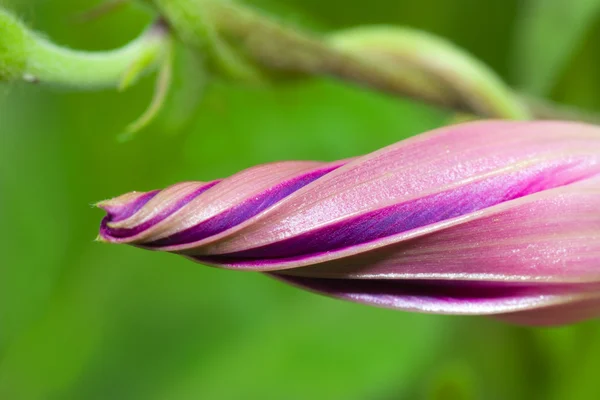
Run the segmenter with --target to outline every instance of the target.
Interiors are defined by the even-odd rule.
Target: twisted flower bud
[[[362,157],[334,162],[279,162],[250,168],[223,180],[179,183],[166,189],[142,193],[134,192],[97,204],[107,212],[100,229],[100,240],[177,253],[207,265],[240,270],[262,271],[294,285],[339,298],[388,308],[435,313],[491,315],[522,324],[562,324],[600,315],[600,128],[567,122],[509,122],[493,121],[471,123],[439,129],[392,145]]]

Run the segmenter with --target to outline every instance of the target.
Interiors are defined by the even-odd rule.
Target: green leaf
[[[547,95],[555,84],[571,58],[585,37],[600,11],[600,0],[530,0],[524,3],[521,16],[517,21],[514,49],[513,62],[514,78],[518,86],[530,94],[541,95]]]

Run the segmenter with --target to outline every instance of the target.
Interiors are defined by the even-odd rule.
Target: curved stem
[[[329,38],[323,38],[286,26],[254,9],[226,0],[154,0],[155,4],[168,19],[174,30],[189,32],[189,19],[168,17],[177,15],[173,10],[192,9],[211,22],[217,32],[255,64],[272,71],[282,71],[312,75],[323,75],[338,78],[395,95],[400,95],[462,111],[470,112],[489,117],[512,119],[527,119],[529,114],[523,105],[491,70],[453,46],[427,35],[410,35],[384,39],[401,50],[408,47],[425,46],[418,51],[406,52],[406,59],[387,59],[362,46],[360,36],[364,33],[379,42],[381,36],[389,36],[391,29],[373,28],[376,32],[362,32],[370,28],[361,28]],[[414,63],[410,68],[434,77],[439,83],[437,92],[433,97],[423,87],[424,79],[414,80],[414,73],[406,74],[408,63]],[[438,59],[431,59],[439,50],[443,51]],[[429,56],[419,58],[413,55]]]
[[[261,73],[255,64],[239,54],[223,40],[220,34],[222,21],[215,19],[213,12],[218,12],[221,6],[225,6],[228,0],[147,0],[155,5],[162,17],[166,18],[177,34],[180,40],[190,47],[207,56],[207,61],[222,74],[232,78],[246,81],[257,82],[262,80]]]
[[[336,48],[350,53],[357,57],[361,57],[390,70],[390,74],[402,75],[405,79],[405,90],[415,93],[414,97],[437,104],[442,104],[454,109],[467,110],[482,116],[511,119],[527,119],[531,118],[527,108],[516,97],[512,91],[488,66],[448,41],[428,33],[411,29],[388,26],[364,26],[337,33],[327,38],[329,43]]]
[[[426,34],[398,37],[398,33],[391,32],[395,38],[385,45],[380,54],[356,40],[351,44],[340,36],[321,37],[285,25],[258,10],[229,0],[145,0],[154,4],[160,14],[165,16],[181,40],[213,57],[217,49],[225,48],[227,57],[221,57],[229,69],[237,62],[246,69],[250,66],[260,68],[273,75],[282,72],[329,76],[395,95],[407,97],[455,111],[470,113],[485,117],[512,119],[545,118],[560,118],[565,116],[564,110],[547,103],[541,108],[539,101],[524,98],[504,84],[492,70],[460,49],[440,39]],[[212,42],[204,30],[199,30],[198,24],[200,20],[212,30],[219,43]],[[589,116],[569,112],[570,119],[589,121]],[[382,28],[372,28],[381,40]]]
[[[37,35],[31,45],[28,61],[23,76],[34,77],[35,81],[56,85],[82,89],[115,88],[119,85],[131,65],[142,59],[145,66],[138,76],[156,67],[162,58],[165,46],[165,28],[159,24],[151,27],[145,34],[121,48],[115,50],[92,52],[73,50],[61,47]]]
[[[0,80],[15,80],[22,79],[26,81],[82,89],[118,88],[124,78],[130,83],[145,73],[157,67],[161,62],[169,45],[170,39],[167,27],[161,22],[156,23],[139,37],[121,48],[108,51],[89,51],[75,50],[60,46],[29,30],[19,21],[8,13],[0,9]],[[138,66],[134,77],[129,73],[133,65]]]

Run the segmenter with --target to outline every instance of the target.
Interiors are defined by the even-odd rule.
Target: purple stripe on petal
[[[283,258],[312,257],[319,253],[329,252],[365,243],[480,210],[541,191],[566,185],[587,177],[597,171],[591,169],[584,163],[574,163],[555,166],[538,166],[507,174],[501,174],[460,186],[456,188],[399,204],[383,208],[287,239],[267,245],[247,250],[226,254],[196,257],[200,261],[217,264],[242,263],[246,265],[267,264],[271,262],[279,262]]]
[[[335,165],[335,166],[311,172],[294,178],[270,188],[259,195],[249,199],[231,208],[196,225],[168,237],[143,244],[147,248],[179,245],[199,241],[222,232],[239,224],[256,215],[285,198],[291,194],[326,174],[340,167],[342,165]]]
[[[156,190],[148,192],[142,194],[133,201],[132,202],[117,206],[113,205],[108,205],[102,206],[107,212],[110,216],[112,222],[116,222],[124,220],[132,216],[161,191],[162,190]]]
[[[157,224],[183,207],[198,196],[218,183],[220,181],[214,181],[200,187],[175,203],[170,207],[166,208],[152,218],[142,223],[131,228],[110,228],[107,224],[114,221],[111,214],[107,215],[102,221],[100,233],[104,237],[123,238],[135,236]]]
[[[388,308],[438,313],[461,314],[500,314],[563,303],[575,297],[586,297],[598,288],[598,284],[579,284],[563,285],[549,284],[448,280],[364,280],[293,277],[272,273],[267,273],[277,279],[321,294],[352,301]]]

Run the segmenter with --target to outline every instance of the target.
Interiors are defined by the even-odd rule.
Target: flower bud
[[[334,297],[377,306],[430,313],[492,315],[522,324],[562,324],[600,315],[600,129],[589,125],[561,122],[526,122],[486,121],[445,127],[392,145],[362,157],[334,162],[279,162],[250,168],[223,180],[181,183],[160,191],[128,194],[97,204],[107,212],[100,229],[100,240],[175,253],[204,264],[238,270],[262,271],[291,284]]]

